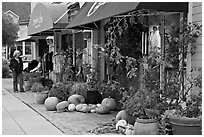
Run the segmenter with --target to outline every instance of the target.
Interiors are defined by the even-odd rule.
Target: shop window
[[[22,56],[23,53],[23,46],[21,45],[17,45],[17,51],[18,49],[21,53]]]
[[[31,55],[31,42],[25,42],[25,55]]]

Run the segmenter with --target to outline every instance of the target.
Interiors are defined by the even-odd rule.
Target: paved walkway
[[[6,90],[2,89],[2,129],[3,135],[62,135],[63,133],[53,125],[41,116],[36,112],[26,105],[19,100]]]
[[[57,113],[54,111],[46,111],[46,110],[43,104],[42,105],[36,104],[34,97],[34,94],[30,91],[28,91],[24,93],[13,93],[12,88],[12,79],[3,79],[2,82],[2,88],[7,90],[10,92],[4,91],[7,95],[8,94],[17,100],[22,103],[23,101],[24,106],[32,110],[33,108],[33,112],[35,112],[37,116],[41,117],[45,122],[52,123],[49,125],[54,125],[65,134],[68,135],[88,135],[92,134],[88,131],[95,128],[101,124],[109,122],[114,118],[115,118],[117,112],[113,112],[110,114],[105,115],[101,115],[94,113],[89,113],[73,112],[69,112]],[[13,104],[10,100],[8,107],[6,106],[2,107],[5,109],[6,107],[7,109],[14,104],[16,103],[14,101]],[[33,117],[32,121],[41,121]],[[35,132],[35,134],[44,134],[40,132],[39,132]],[[52,132],[48,132],[48,134],[52,134],[54,131]],[[58,132],[53,133],[58,135]],[[4,129],[5,128],[7,127],[3,125]],[[4,114],[6,114],[6,111],[4,111]],[[24,107],[20,108],[22,107],[18,108],[21,109]],[[18,110],[16,113],[19,113]],[[4,99],[5,101],[5,97],[3,97]],[[22,133],[24,130],[23,131],[19,133]],[[2,133],[6,134],[5,132]],[[18,122],[21,123],[21,122],[22,121]],[[1,95],[4,96],[6,95]],[[6,123],[8,122],[3,122]],[[44,125],[46,124],[41,124]]]

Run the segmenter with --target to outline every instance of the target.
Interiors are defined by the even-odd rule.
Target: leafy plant
[[[31,73],[23,73],[23,77],[24,81],[29,81],[29,80],[31,77]]]
[[[56,82],[58,83],[55,83],[49,91],[48,94],[49,97],[56,97],[60,100],[58,101],[67,101],[67,100],[70,95],[71,90],[73,85],[73,84],[71,81],[68,85],[68,83],[65,84],[61,82]]]
[[[73,94],[77,94],[81,95],[86,98],[87,97],[87,93],[88,89],[87,90],[88,86],[87,88],[87,83],[76,83],[72,86],[71,95]]]
[[[46,88],[40,83],[37,82],[35,83],[34,84],[31,88],[32,93],[33,92],[37,92],[37,93],[45,91],[47,88]]]

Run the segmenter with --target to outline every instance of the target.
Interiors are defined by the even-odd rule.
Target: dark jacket
[[[10,69],[18,74],[18,73],[22,73],[23,69],[23,63],[21,58],[19,56],[19,62],[14,58],[12,58],[10,64],[9,65]]]

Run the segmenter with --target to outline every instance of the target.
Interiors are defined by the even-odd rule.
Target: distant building
[[[31,11],[31,3],[29,2],[2,2],[2,12],[3,12],[11,17],[12,17],[14,23],[18,24],[19,26],[19,36],[20,38],[22,34],[23,36],[22,32],[27,32],[24,30],[28,28],[27,27],[29,22]],[[8,60],[16,49],[20,50],[22,53],[22,55],[27,56],[27,59],[30,60],[32,59],[32,54],[31,42],[17,42],[11,47],[6,46],[3,50],[2,50],[4,58]]]

